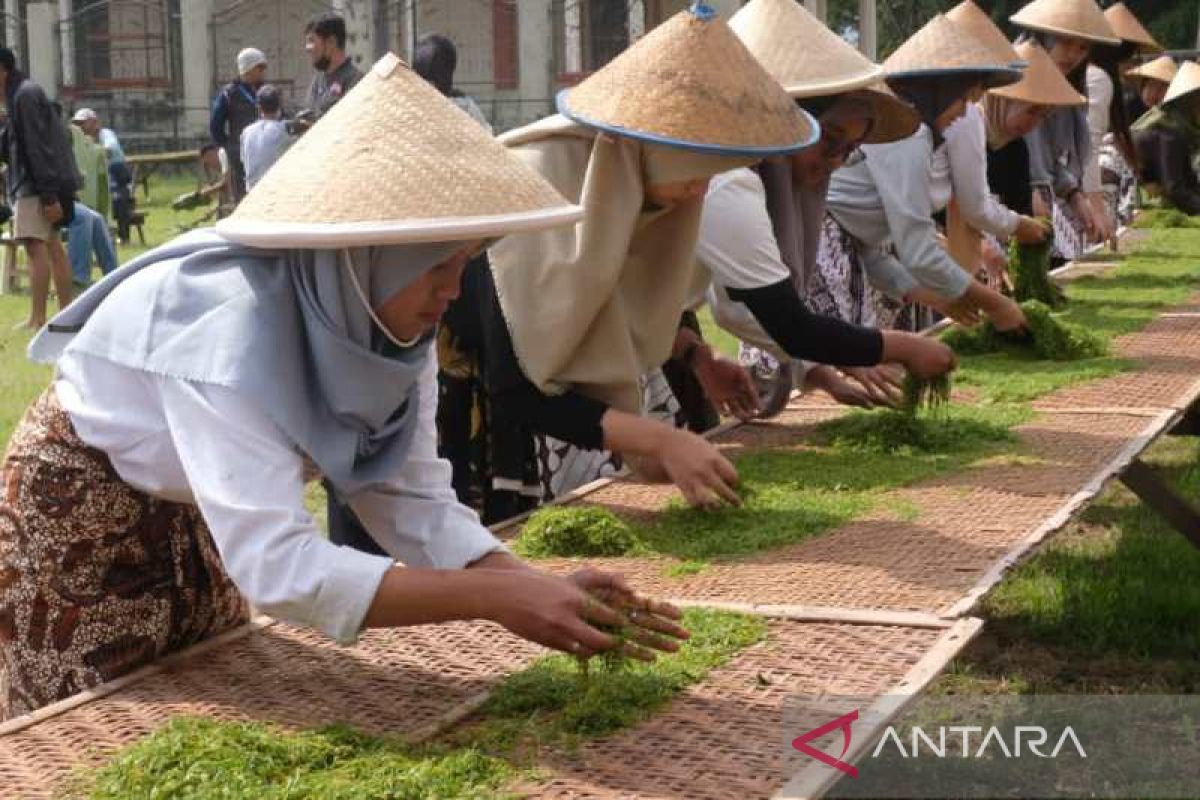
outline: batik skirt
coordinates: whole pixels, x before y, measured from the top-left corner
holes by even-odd
[[[195,506],[156,499],[124,483],[105,454],[82,443],[51,387],[31,406],[13,434],[4,459],[0,497],[0,720],[23,714],[129,672],[163,656],[242,624],[249,618],[247,605],[224,571],[209,531]]]

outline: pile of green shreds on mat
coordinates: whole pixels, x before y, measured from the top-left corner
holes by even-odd
[[[956,327],[942,334],[942,340],[960,354],[982,354],[1006,350],[1026,351],[1043,360],[1070,361],[1099,357],[1107,354],[1107,345],[1103,339],[1079,327],[1059,319],[1046,304],[1036,301],[1027,301],[1020,304],[1026,318],[1027,334],[999,333],[990,322],[971,329]]]
[[[615,557],[635,554],[643,550],[643,545],[630,525],[605,508],[594,506],[560,505],[543,507],[532,515],[512,543],[514,552],[526,558],[546,558],[559,556],[588,557]]]
[[[682,623],[692,634],[676,654],[663,655],[654,663],[633,662],[620,671],[599,670],[582,684],[575,659],[562,655],[547,656],[502,680],[476,715],[439,737],[434,744],[412,745],[396,737],[370,736],[342,726],[294,733],[262,722],[234,722],[182,717],[114,755],[101,768],[74,773],[64,797],[98,800],[210,800],[217,797],[227,800],[376,800],[380,798],[421,798],[425,800],[469,800],[512,796],[505,790],[526,773],[529,761],[547,747],[568,751],[583,739],[611,733],[641,723],[685,690],[769,635],[764,618],[720,610],[685,609]]]
[[[1021,244],[1014,238],[1009,251],[1009,272],[1013,282],[1013,297],[1019,302],[1034,300],[1039,301],[1052,308],[1062,308],[1066,303],[1066,296],[1050,279],[1049,274],[1053,237],[1049,235],[1046,240],[1039,244]]]

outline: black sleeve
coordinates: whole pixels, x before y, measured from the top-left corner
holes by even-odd
[[[852,324],[836,318],[813,314],[803,303],[789,278],[768,286],[752,289],[725,289],[731,299],[745,304],[767,333],[793,358],[840,366],[872,366],[880,363],[883,353],[883,336],[879,330]]]
[[[997,194],[1004,205],[1015,212],[1027,216],[1032,216],[1032,188],[1029,175],[1029,154],[1024,139],[1019,138],[996,150],[987,149],[988,179],[989,187]]]
[[[19,122],[19,147],[23,149],[31,187],[34,193],[44,197],[56,195],[66,186],[70,185],[68,178],[74,164],[62,164],[62,154],[56,151],[53,127],[58,120],[54,110],[44,92],[28,90],[17,93],[17,118]]]
[[[584,449],[603,449],[602,417],[608,409],[604,403],[574,391],[568,391],[560,395],[548,395],[540,391],[523,372],[517,359],[510,334],[499,303],[489,268],[481,278],[481,312],[483,333],[485,340],[483,363],[492,403],[503,408],[506,420],[523,425],[531,432],[546,434]]]

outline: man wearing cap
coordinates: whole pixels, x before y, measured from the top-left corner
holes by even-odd
[[[240,201],[246,192],[245,170],[240,151],[240,138],[243,131],[258,119],[257,90],[264,83],[267,63],[264,53],[256,48],[248,47],[239,52],[237,58],[238,78],[223,87],[217,95],[211,111],[209,130],[212,141],[224,149],[228,157],[233,175],[233,192],[235,201]]]
[[[122,244],[128,242],[133,207],[132,174],[129,168],[119,139],[113,130],[102,126],[99,117],[92,108],[81,108],[75,114],[72,119],[85,133],[104,148],[107,159],[110,191],[113,207],[113,213],[118,225],[118,238]]]
[[[80,182],[66,128],[42,88],[27,78],[17,67],[14,54],[7,48],[0,48],[0,85],[9,117],[0,150],[7,165],[7,196],[14,210],[14,238],[23,243],[29,258],[31,293],[31,311],[27,326],[36,330],[45,323],[50,280],[52,276],[60,308],[67,306],[72,300],[71,276],[59,231],[73,220],[75,194]]]

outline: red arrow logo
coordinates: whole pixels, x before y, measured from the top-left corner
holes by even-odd
[[[808,743],[840,728],[843,732],[844,738],[844,744],[841,757],[845,756],[850,746],[852,733],[851,726],[859,717],[859,710],[854,710],[830,722],[801,735],[792,741],[793,748],[829,766],[839,770],[853,778],[857,778],[859,773],[856,767],[811,746]]]

